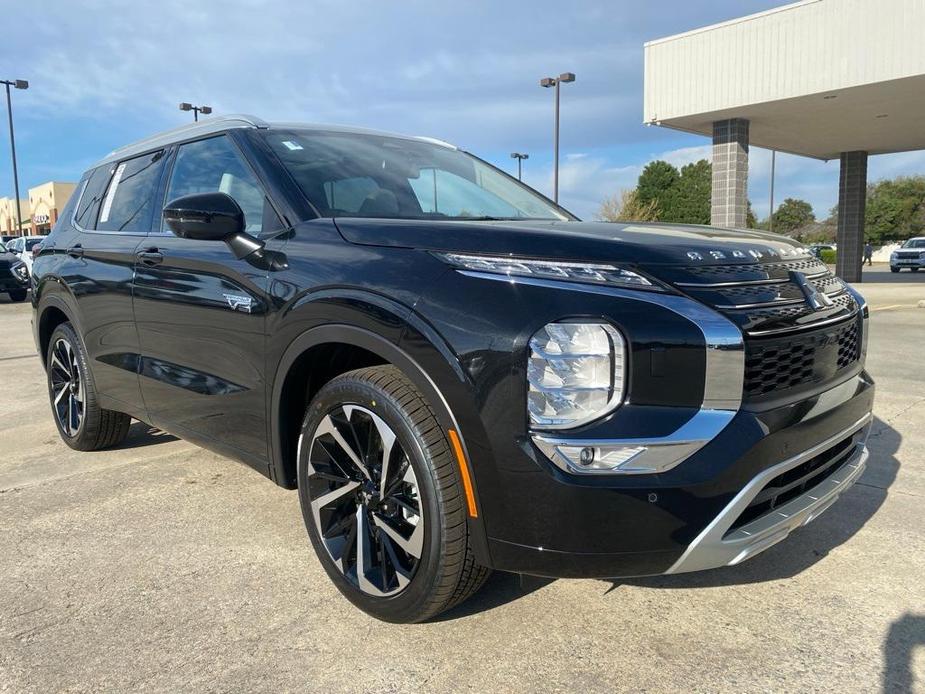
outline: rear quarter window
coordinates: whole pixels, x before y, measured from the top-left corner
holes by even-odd
[[[109,181],[111,168],[107,164],[92,171],[88,174],[85,186],[77,205],[74,215],[74,221],[78,227],[89,230],[95,229],[100,206]]]

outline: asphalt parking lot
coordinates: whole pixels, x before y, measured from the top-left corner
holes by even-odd
[[[525,579],[497,573],[479,595],[436,622],[413,626],[386,625],[364,616],[339,595],[312,554],[294,493],[279,489],[255,471],[135,422],[128,441],[116,450],[88,454],[71,451],[58,438],[47,403],[44,375],[32,343],[29,304],[13,304],[0,294],[0,691],[378,691],[732,691],[829,690],[842,692],[925,691],[925,358],[925,307],[925,273],[892,275],[876,267],[862,287],[873,309],[868,366],[878,385],[870,463],[863,479],[817,521],[743,566],[698,574],[622,581]]]

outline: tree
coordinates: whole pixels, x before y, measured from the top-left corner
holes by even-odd
[[[637,190],[624,190],[618,195],[610,196],[603,201],[596,216],[598,220],[611,222],[622,221],[656,221],[660,217],[656,201],[646,203],[640,202]]]
[[[697,162],[686,165],[681,169],[680,175],[668,199],[669,206],[667,210],[662,210],[663,221],[699,224],[710,224],[711,218],[712,166],[706,159]]]
[[[637,183],[636,194],[640,203],[645,204],[655,203],[662,215],[665,215],[671,209],[674,190],[680,176],[679,172],[673,165],[661,160],[656,160],[648,164],[640,175]],[[660,217],[663,221],[665,216]]]
[[[786,198],[773,214],[773,232],[781,234],[788,234],[797,229],[815,221],[815,216],[810,204],[802,199]]]
[[[865,238],[877,244],[892,240],[901,240],[921,234],[925,228],[925,176],[911,176],[879,181],[868,185],[865,220]]]

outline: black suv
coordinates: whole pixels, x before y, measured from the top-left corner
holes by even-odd
[[[29,272],[25,263],[2,242],[0,242],[0,292],[6,292],[11,300],[15,302],[21,302],[26,299],[30,282]]]
[[[864,368],[868,311],[862,298],[790,239],[762,233],[676,225],[585,223],[487,163],[441,141],[345,128],[266,123],[250,117],[226,117],[181,128],[116,151],[88,171],[33,266],[34,331],[59,432],[70,447],[90,451],[120,443],[134,417],[248,464],[283,487],[297,489],[310,539],[325,570],[348,599],[374,616],[396,622],[425,620],[465,599],[482,585],[490,569],[563,577],[612,577],[684,572],[736,564],[778,542],[827,508],[863,472],[874,387]]]

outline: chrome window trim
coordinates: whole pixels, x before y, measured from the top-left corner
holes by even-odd
[[[868,454],[865,440],[856,444],[854,453],[830,477],[795,499],[727,535],[729,528],[767,484],[777,476],[799,465],[859,431],[872,421],[872,413],[868,413],[852,425],[804,451],[761,472],[748,483],[692,542],[681,556],[665,573],[674,574],[738,564],[786,538],[791,531],[813,520],[837,500],[838,496],[858,479],[864,470]]]
[[[704,394],[698,413],[673,433],[665,437],[646,440],[650,448],[632,460],[633,466],[627,469],[629,474],[643,474],[658,463],[662,472],[681,463],[719,434],[729,423],[741,407],[744,389],[745,354],[743,333],[736,325],[713,309],[685,296],[596,285],[460,270],[455,271],[465,276],[481,279],[587,293],[645,302],[663,307],[692,322],[703,333],[705,344]],[[570,439],[553,437],[539,428],[533,428],[532,438],[540,450],[556,443],[565,443]],[[636,446],[641,439],[597,441],[595,445]],[[593,471],[593,474],[622,474],[620,470]],[[561,458],[556,456],[550,460],[560,468],[563,464]],[[572,466],[565,466],[566,472],[577,472]],[[646,462],[651,456],[653,465]]]

